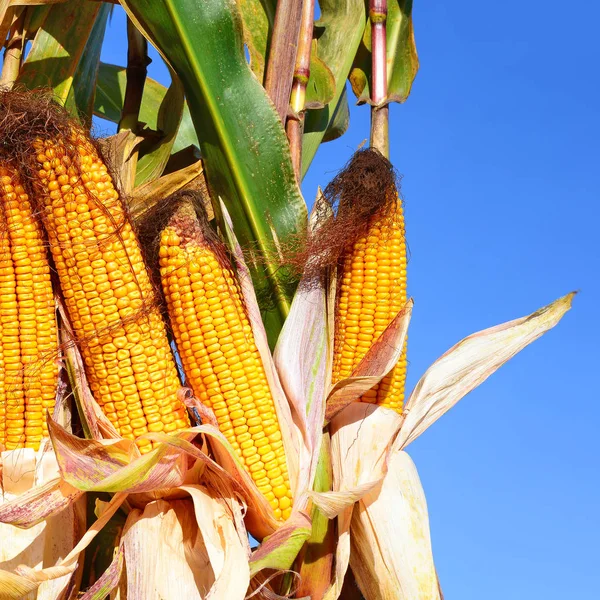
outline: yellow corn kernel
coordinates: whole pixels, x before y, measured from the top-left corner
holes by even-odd
[[[336,330],[334,350],[333,383],[350,376],[370,348],[406,303],[406,272],[407,262],[404,219],[402,203],[394,191],[394,197],[371,218],[366,234],[355,242],[343,256],[336,314]],[[379,384],[364,394],[360,401],[375,403],[401,412],[403,408],[407,360],[406,362],[406,344],[397,364]]]
[[[82,353],[88,379],[95,398],[113,424],[122,435],[130,438],[148,432],[148,415],[153,414],[152,407],[159,406],[165,431],[174,431],[190,426],[186,410],[177,396],[180,382],[161,315],[155,304],[152,284],[142,258],[140,247],[108,170],[97,150],[83,130],[74,126],[68,139],[37,139],[34,144],[37,168],[33,182],[45,209],[43,215],[52,254],[71,323]],[[140,371],[148,374],[149,386],[143,386],[132,374]],[[126,415],[115,410],[115,402],[126,402]],[[140,444],[140,451],[149,451],[151,447],[147,440]],[[159,428],[153,418],[152,431]]]
[[[214,411],[221,430],[232,445],[258,487],[281,517],[287,518],[291,511],[291,493],[285,455],[278,465],[276,476],[280,477],[275,486],[267,475],[261,455],[268,455],[269,459],[275,458],[281,437],[275,406],[266,378],[262,361],[255,344],[247,315],[241,301],[241,293],[232,269],[222,252],[215,251],[212,241],[206,236],[192,206],[185,203],[178,209],[161,235],[159,256],[162,283],[175,338],[188,383],[196,396]],[[194,281],[197,285],[188,288],[188,281]],[[190,346],[186,344],[187,339],[195,342]],[[233,333],[242,335],[234,339]]]
[[[9,450],[21,447],[38,448],[42,437],[47,436],[46,412],[54,409],[58,372],[58,343],[53,291],[50,276],[50,270],[41,227],[17,170],[12,165],[2,164],[0,168],[0,262],[3,276],[0,282],[1,311],[0,318],[1,339],[0,378],[0,440]]]

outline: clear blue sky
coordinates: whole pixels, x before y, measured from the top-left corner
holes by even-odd
[[[526,0],[512,5],[474,0],[450,3],[442,0],[415,0],[414,20],[421,67],[408,103],[391,109],[391,159],[404,178],[403,185],[410,250],[409,291],[416,301],[409,342],[409,388],[441,353],[467,334],[528,313],[575,288],[582,291],[561,324],[510,362],[409,447],[428,497],[435,559],[446,600],[564,600],[597,597],[600,586],[600,515],[599,439],[600,396],[596,377],[599,367],[600,252],[597,232],[600,220],[600,91],[598,35],[600,4],[595,0],[580,0],[573,11],[557,0]],[[350,133],[321,148],[303,186],[307,199],[312,200],[317,185],[325,185],[368,134],[368,108],[352,108]],[[125,22],[118,8],[108,31],[104,61],[125,64]],[[165,83],[167,73],[157,58],[149,69],[152,76]]]

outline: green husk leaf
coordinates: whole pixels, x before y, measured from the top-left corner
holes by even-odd
[[[299,565],[297,569],[300,574],[300,582],[296,593],[297,597],[307,596],[315,600],[321,600],[331,584],[333,561],[335,549],[335,521],[330,519],[319,510],[318,506],[313,505],[311,512],[312,527],[310,536],[298,557]],[[331,491],[333,482],[332,477],[330,441],[329,432],[324,432],[313,487],[313,491],[320,493]]]
[[[217,0],[170,0],[150,4],[141,0],[124,0],[122,4],[132,20],[156,46],[181,78],[199,139],[208,182],[213,194],[213,203],[221,196],[231,215],[242,246],[252,254],[251,265],[253,280],[262,300],[261,307],[271,346],[273,346],[289,310],[295,283],[278,259],[277,249],[281,243],[306,226],[306,207],[295,179],[287,139],[280,120],[264,90],[251,71],[244,57],[241,18],[234,3]],[[207,52],[206,48],[219,48],[219,52]]]
[[[309,516],[301,512],[295,512],[276,532],[265,538],[261,544],[253,553],[250,559],[250,576],[252,577],[263,569],[288,570],[292,565],[304,542],[310,537],[311,529],[311,522]]]
[[[88,589],[79,598],[79,600],[105,600],[112,591],[116,588],[119,583],[124,564],[124,552],[122,548],[117,547],[113,559],[109,565]],[[95,541],[102,535],[103,531],[96,537]],[[93,548],[93,541],[92,546],[91,551]]]
[[[50,419],[48,425],[63,480],[82,491],[124,492],[131,493],[154,491],[158,489],[175,487],[185,482],[186,467],[179,450],[167,444],[162,444],[157,448],[140,457],[135,443],[130,440],[118,440],[103,444],[95,440],[87,440],[71,435]],[[180,432],[180,435],[193,438],[195,433]]]
[[[357,50],[361,41],[366,21],[366,9],[364,0],[322,0],[319,4],[321,9],[321,17],[315,25],[315,32],[318,40],[317,55],[329,68],[335,79],[335,95],[330,103],[322,109],[308,112],[305,122],[302,153],[302,176],[306,173],[333,119]]]
[[[404,102],[408,97],[419,66],[418,58],[415,44],[412,17],[413,0],[388,0],[388,14],[386,24],[388,91],[388,97],[387,102]],[[350,77],[351,84],[359,104],[370,103],[370,93],[369,84],[372,66],[371,57],[371,23],[369,19],[364,30],[363,41],[356,56]]]

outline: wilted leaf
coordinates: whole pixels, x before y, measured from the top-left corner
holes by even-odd
[[[15,527],[30,528],[41,523],[47,518],[59,514],[74,503],[84,493],[59,479],[55,479],[33,488],[15,498],[0,505],[0,523],[10,524]]]
[[[50,450],[35,452],[29,449],[2,452],[0,463],[2,478],[0,489],[0,598],[23,598],[22,593],[38,590],[35,597],[39,600],[56,600],[69,586],[73,587],[76,577],[77,562],[67,565],[59,564],[62,558],[71,551],[85,530],[85,505],[78,500],[81,494],[56,479],[46,481],[45,477],[57,477],[56,463]]]
[[[235,530],[231,516],[227,514],[223,506],[199,486],[187,486],[186,491],[191,492],[193,500],[188,499],[167,501],[160,500],[147,504],[143,511],[137,509],[130,512],[123,537],[127,572],[127,600],[199,600],[210,597],[243,600],[249,582],[247,558],[241,542]]]
[[[143,219],[146,213],[162,201],[166,199],[172,194],[187,187],[194,182],[194,188],[203,190],[202,197],[205,201],[203,205],[207,213],[209,220],[214,217],[203,171],[202,161],[198,161],[193,164],[168,174],[135,188],[126,199],[129,211],[134,222],[138,222]]]

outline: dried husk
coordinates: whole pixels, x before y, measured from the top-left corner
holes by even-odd
[[[187,486],[183,489],[192,497],[179,500],[158,500],[147,504],[143,509],[134,509],[129,514],[122,539],[125,562],[125,584],[128,600],[178,600],[182,598],[201,600],[207,598],[241,600],[245,597],[250,579],[248,563],[249,547],[243,532],[238,532],[233,518],[224,502],[214,496],[203,486]]]
[[[471,335],[454,346],[431,366],[414,389],[401,416],[387,409],[370,405],[350,404],[332,420],[332,456],[334,476],[334,491],[330,493],[312,494],[313,501],[331,518],[337,517],[339,539],[336,554],[335,579],[326,596],[326,600],[335,600],[340,594],[353,547],[362,544],[357,559],[363,567],[358,579],[367,598],[439,598],[439,586],[433,584],[435,570],[428,557],[426,511],[415,470],[411,475],[407,458],[397,458],[405,447],[461,399],[522,349],[556,325],[570,308],[574,294],[570,294],[527,316]],[[389,580],[381,574],[382,564],[364,559],[366,555],[388,557],[396,553],[401,561],[404,550],[389,541],[398,537],[397,543],[409,543],[408,534],[418,536],[412,543],[421,548],[418,561],[409,568],[407,560],[396,572],[397,582],[396,588],[389,588]],[[411,511],[405,510],[405,519],[390,518],[391,507],[402,504],[402,497],[413,497]],[[406,518],[414,521],[415,529],[406,534]],[[420,589],[423,596],[402,596],[411,590]],[[372,502],[383,493],[382,505]],[[350,542],[353,535],[359,536],[357,540]],[[394,563],[387,557],[387,565]]]
[[[333,342],[335,331],[333,319],[336,287],[335,270],[330,270],[318,276],[312,275],[310,266],[302,277],[294,297],[290,310],[278,339],[273,355],[273,360],[283,388],[302,434],[303,444],[300,459],[300,481],[297,487],[296,505],[304,509],[307,505],[307,493],[312,487],[319,458],[322,436],[322,426],[325,416],[325,398],[330,387],[333,359]],[[308,222],[311,232],[316,235],[319,225],[316,209],[314,207]],[[314,206],[319,205],[320,189]]]
[[[40,514],[28,523],[26,518],[19,524],[31,526],[25,529],[0,521],[0,599],[24,598],[31,600],[54,600],[67,597],[77,591],[81,573],[82,561],[63,566],[59,564],[73,549],[85,530],[85,504],[79,500],[80,495],[76,491],[68,502],[60,504],[64,509],[58,514],[45,518]],[[0,511],[12,502],[22,512],[27,506],[27,500],[32,493],[40,489],[56,491],[59,484],[58,469],[55,457],[46,440],[37,453],[29,448],[2,452],[0,456],[2,479],[0,502]],[[64,487],[61,492],[52,494],[50,505],[64,492]],[[45,508],[40,506],[30,506],[32,510]]]
[[[351,524],[351,543],[350,566],[363,595],[369,600],[385,600],[396,598],[407,600],[440,600],[439,588],[432,554],[426,498],[415,465],[403,450],[391,453],[387,474],[381,483],[362,498],[354,509]]]

